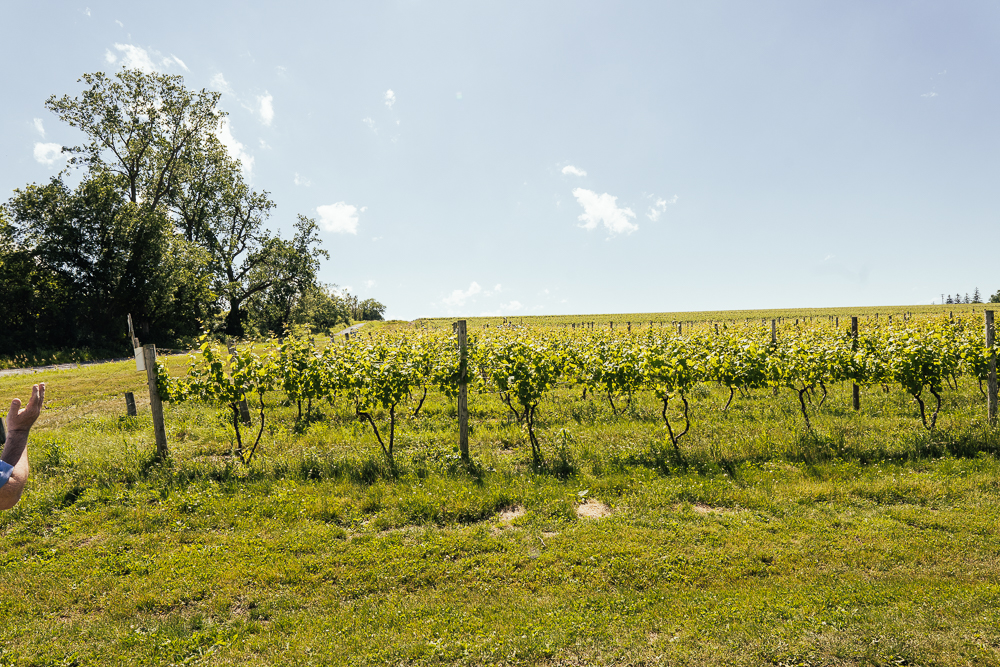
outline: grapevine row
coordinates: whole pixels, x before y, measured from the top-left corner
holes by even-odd
[[[848,330],[817,326],[785,326],[775,339],[768,328],[755,325],[684,335],[659,329],[578,331],[509,325],[483,329],[468,335],[467,383],[472,392],[494,392],[526,432],[536,466],[544,462],[536,431],[538,412],[546,396],[557,386],[573,387],[607,402],[613,414],[624,414],[636,396],[647,392],[659,401],[667,438],[681,460],[680,440],[691,430],[689,395],[699,383],[713,383],[729,389],[728,409],[736,393],[767,387],[795,392],[806,428],[812,429],[807,399],[820,392],[819,406],[826,400],[828,384],[850,381],[862,387],[899,385],[914,399],[924,428],[935,429],[945,387],[956,385],[961,376],[986,381],[993,351],[986,346],[981,321],[939,319],[872,326],[856,337]],[[307,332],[259,346],[248,345],[230,352],[204,338],[185,376],[172,378],[159,366],[159,393],[167,401],[199,400],[223,406],[230,412],[235,434],[233,452],[244,464],[252,461],[264,429],[268,393],[280,390],[296,405],[301,419],[303,402],[309,415],[314,401],[345,398],[372,433],[389,465],[395,467],[394,446],[402,415],[416,418],[431,387],[453,398],[459,389],[461,359],[456,337],[442,332],[385,330],[316,348]],[[254,406],[257,428],[241,419],[240,403]]]

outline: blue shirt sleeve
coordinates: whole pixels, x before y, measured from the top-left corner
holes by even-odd
[[[3,461],[0,461],[0,488],[2,488],[8,481],[15,467]]]

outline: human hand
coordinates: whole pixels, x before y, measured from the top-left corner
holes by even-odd
[[[31,397],[26,407],[22,408],[20,399],[14,397],[6,418],[7,429],[9,433],[28,432],[39,416],[44,398],[45,383],[33,385]]]

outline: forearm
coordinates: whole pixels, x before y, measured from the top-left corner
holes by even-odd
[[[10,509],[16,505],[20,499],[28,478],[29,472],[29,464],[26,446],[21,446],[21,455],[14,467],[7,482],[0,489],[0,510],[5,510]]]
[[[26,448],[28,437],[28,431],[17,430],[8,432],[6,442],[0,455],[0,460],[11,465],[15,466],[19,463]]]

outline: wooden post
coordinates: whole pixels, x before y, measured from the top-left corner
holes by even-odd
[[[469,463],[468,432],[467,380],[467,326],[465,320],[460,320],[454,323],[454,329],[457,335],[460,355],[458,403],[459,429],[459,444],[462,462]]]
[[[677,326],[677,331],[678,335],[682,335],[682,322],[678,321]]]
[[[852,404],[855,411],[860,411],[860,387],[854,382],[852,389]],[[857,350],[858,328],[858,319],[856,316],[852,316],[852,329],[853,349]]]
[[[158,391],[156,369],[156,349],[154,344],[145,344],[143,348],[143,356],[147,379],[157,452],[157,456],[162,459],[166,458],[169,454],[165,431],[161,399]]]
[[[125,399],[127,411],[127,415],[131,417],[137,416],[137,411],[133,392],[125,392]]]
[[[776,320],[772,319],[771,322],[771,341],[772,345],[776,345],[777,341],[776,334]]]
[[[998,391],[996,365],[996,356],[992,352],[995,341],[994,314],[994,310],[985,310],[985,326],[986,344],[989,351],[988,382],[987,400],[988,406],[988,420],[991,425],[995,425],[997,417],[997,397]]]
[[[245,425],[251,425],[251,418],[247,403],[244,397],[239,403],[240,421]],[[230,355],[235,357],[236,351],[235,346],[229,343],[228,350]]]

